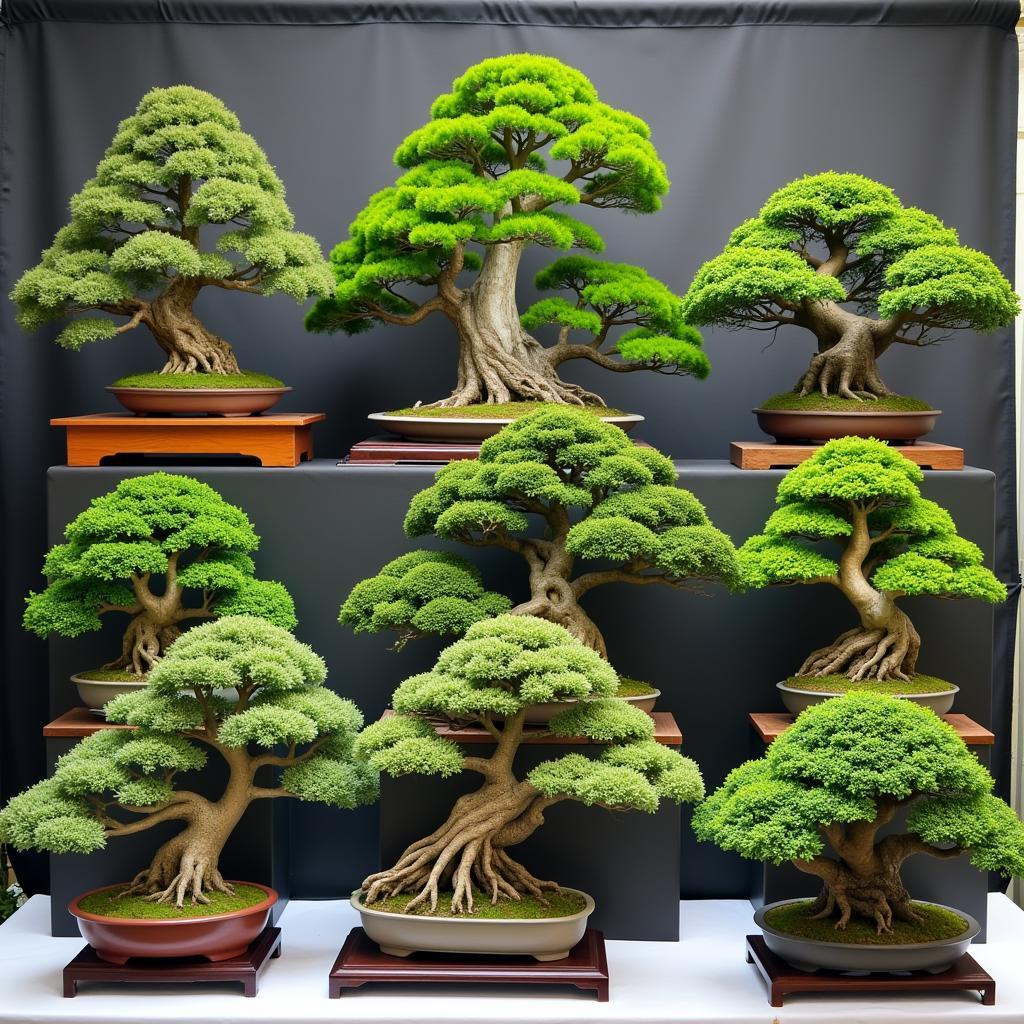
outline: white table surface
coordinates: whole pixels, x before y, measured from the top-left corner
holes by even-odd
[[[689,1024],[786,1024],[791,1021],[837,1024],[927,1024],[968,1020],[999,1024],[1024,1023],[1024,913],[1002,894],[990,896],[989,943],[971,948],[973,956],[997,981],[997,1006],[985,1008],[974,993],[839,996],[803,994],[788,997],[784,1008],[771,1009],[762,980],[744,960],[744,935],[752,931],[751,908],[747,901],[689,901],[681,904],[682,939],[679,943],[608,941],[610,1001],[600,1005],[592,994],[570,988],[432,985],[368,985],[333,1000],[327,999],[327,975],[349,929],[359,923],[356,913],[345,902],[291,902],[282,915],[283,955],[266,966],[256,998],[243,998],[240,985],[140,985],[82,984],[75,999],[61,997],[61,969],[82,948],[82,939],[49,936],[49,898],[37,895],[0,927],[0,1023],[41,1024],[48,1022],[190,1022],[218,1024],[360,1021],[387,1024],[500,1024],[598,1022]]]

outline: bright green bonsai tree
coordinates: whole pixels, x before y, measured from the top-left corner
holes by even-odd
[[[327,673],[322,659],[284,629],[252,616],[229,616],[196,628],[181,637],[152,671],[146,689],[118,697],[106,705],[108,721],[136,726],[136,730],[102,730],[83,740],[58,761],[53,776],[12,799],[0,813],[0,840],[18,849],[87,853],[103,848],[108,838],[139,833],[166,821],[180,821],[185,827],[160,847],[149,866],[138,874],[125,891],[163,903],[208,902],[205,892],[231,892],[217,866],[224,845],[252,800],[292,797],[349,809],[376,799],[377,776],[364,762],[353,759],[352,748],[363,718],[355,705],[322,686]],[[179,774],[202,768],[211,752],[224,761],[229,775],[221,795],[214,800],[179,786]],[[236,701],[215,692],[237,689]]]
[[[333,278],[314,237],[295,232],[282,183],[253,137],[241,131],[238,119],[215,95],[184,85],[150,90],[142,99],[133,115],[122,121],[93,178],[70,200],[71,222],[60,230],[37,266],[24,273],[11,292],[20,325],[30,332],[53,320],[72,318],[56,337],[59,345],[72,349],[146,325],[167,356],[162,373],[239,374],[239,366],[230,345],[203,325],[192,308],[202,288],[211,287],[264,296],[282,291],[302,303],[312,294],[330,295]],[[211,225],[220,230],[212,250],[201,247],[201,229]]]
[[[859,402],[892,395],[879,375],[875,360],[894,344],[922,347],[940,341],[953,330],[991,331],[1012,323],[1020,304],[1010,284],[987,255],[959,244],[957,233],[925,210],[904,206],[890,188],[858,174],[828,172],[804,177],[778,189],[755,217],[735,229],[723,253],[701,266],[684,300],[688,323],[775,331],[780,326],[803,327],[816,337],[818,350],[793,391],[804,397],[813,392]]]
[[[749,538],[738,552],[743,585],[754,588],[776,585],[828,584],[839,589],[855,608],[861,625],[842,634],[835,642],[810,654],[796,674],[819,677],[843,673],[851,680],[910,680],[916,668],[921,639],[908,616],[895,603],[904,596],[930,595],[946,598],[974,598],[995,603],[1006,599],[1006,588],[983,563],[983,554],[975,544],[959,536],[949,512],[919,494],[923,471],[893,448],[877,440],[848,437],[831,441],[785,476],[777,489],[777,509],[767,520],[763,533]],[[838,559],[827,556],[811,546],[826,541],[839,547]]]
[[[464,637],[443,651],[432,670],[406,679],[392,696],[395,715],[369,725],[359,737],[354,751],[375,769],[395,777],[413,773],[446,777],[470,770],[481,777],[480,789],[458,798],[447,820],[431,834],[411,844],[393,866],[368,876],[362,886],[367,904],[401,893],[415,893],[404,912],[427,905],[435,911],[441,890],[452,891],[452,913],[472,914],[476,889],[493,903],[527,894],[543,899],[544,891],[558,891],[557,883],[537,879],[507,852],[535,832],[550,807],[568,799],[613,810],[655,811],[662,799],[691,803],[703,797],[703,783],[696,763],[653,740],[653,720],[645,713],[612,697],[619,681],[614,669],[559,626],[531,616],[503,615],[473,624]],[[596,760],[576,753],[540,763],[523,780],[515,776],[514,760],[521,742],[527,709],[534,703],[569,699],[578,703],[550,720],[550,734],[568,737],[584,736],[608,746]],[[468,756],[455,742],[439,738],[428,720],[437,717],[480,724],[495,739],[491,756]]]
[[[538,616],[563,626],[589,647],[606,656],[603,636],[579,602],[593,588],[611,583],[638,585],[660,584],[694,590],[702,580],[734,584],[738,573],[732,541],[712,525],[702,505],[690,492],[676,487],[677,473],[672,461],[657,451],[634,445],[622,431],[579,409],[551,408],[527,414],[483,442],[478,459],[453,462],[438,471],[433,485],[413,497],[404,523],[408,536],[433,535],[475,547],[498,547],[523,556],[529,571],[530,599],[512,609],[513,614]],[[461,596],[476,603],[469,608],[447,602],[429,616],[404,596],[391,563],[377,576],[357,584],[341,609],[341,621],[363,631],[392,627],[410,636],[421,632],[456,633],[466,628],[472,617],[502,611],[498,595],[478,595],[478,579],[464,561],[415,552],[406,559],[430,559],[430,590],[444,597]],[[577,560],[595,560],[606,564],[578,573]]]
[[[683,322],[680,299],[641,268],[580,257],[561,258],[537,276],[536,286],[564,293],[535,303],[520,318],[516,303],[517,272],[526,245],[599,251],[604,245],[597,231],[559,209],[579,206],[653,214],[670,184],[643,120],[602,103],[585,75],[551,57],[516,53],[484,61],[468,69],[431,107],[431,120],[408,136],[395,153],[395,163],[406,171],[394,185],[375,194],[350,227],[350,238],[336,247],[330,257],[337,284],[333,297],[319,301],[306,318],[308,330],[359,333],[379,323],[411,326],[438,312],[450,320],[459,337],[458,380],[452,395],[434,405],[448,407],[519,400],[604,405],[599,396],[559,379],[558,367],[567,360],[584,359],[618,373],[645,370],[705,377],[710,369],[697,331]],[[546,324],[557,327],[556,342],[545,348],[529,332]],[[614,341],[611,336],[621,328],[629,328]]]
[[[186,476],[159,472],[123,480],[113,491],[96,499],[65,528],[66,542],[50,550],[42,568],[50,583],[43,591],[29,594],[23,620],[25,628],[43,638],[52,632],[69,638],[101,629],[103,616],[114,613],[130,616],[119,657],[103,667],[144,677],[190,621],[240,614],[256,615],[289,630],[297,624],[292,599],[282,583],[257,579],[251,555],[260,543],[246,514],[208,485]]]
[[[879,934],[890,930],[894,919],[915,923],[920,919],[899,876],[905,859],[918,853],[944,859],[967,854],[979,870],[1024,875],[1024,826],[1004,802],[992,795],[993,779],[952,729],[930,710],[907,700],[869,692],[854,692],[810,707],[770,746],[764,757],[736,768],[693,814],[696,836],[742,856],[778,864],[790,860],[799,870],[822,879],[822,891],[810,914],[817,920],[837,916],[835,928],[843,931],[854,914],[874,922]],[[899,809],[910,807],[905,831],[878,836]]]

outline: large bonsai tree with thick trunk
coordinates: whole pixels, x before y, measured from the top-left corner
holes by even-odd
[[[112,492],[97,498],[65,528],[66,542],[50,549],[42,568],[50,583],[43,591],[29,594],[23,620],[26,628],[42,638],[54,632],[66,638],[101,629],[103,617],[113,614],[130,616],[119,657],[104,666],[144,677],[188,624],[225,615],[253,614],[290,630],[296,623],[293,600],[282,583],[257,579],[251,555],[260,542],[246,514],[208,485],[186,476],[159,472],[123,480]]]
[[[797,675],[819,677],[843,673],[852,680],[910,680],[916,669],[921,640],[908,615],[896,603],[903,596],[931,595],[946,598],[974,598],[995,603],[1006,599],[1006,588],[983,563],[983,555],[977,545],[959,536],[950,514],[935,502],[921,497],[919,487],[924,473],[895,449],[877,440],[848,437],[831,441],[782,479],[777,494],[778,509],[767,520],[763,533],[749,538],[738,551],[742,582],[749,587],[827,584],[836,588],[852,603],[861,623],[806,658]],[[824,541],[839,546],[838,558],[829,557],[810,546]]]
[[[429,835],[411,844],[391,867],[367,876],[362,886],[367,904],[399,893],[415,893],[404,912],[426,906],[436,910],[439,892],[450,889],[454,914],[472,914],[476,889],[493,903],[558,890],[558,883],[536,878],[508,852],[535,832],[552,806],[569,799],[615,811],[638,810],[653,813],[662,799],[691,803],[703,797],[703,783],[696,763],[653,740],[653,721],[646,713],[613,698],[619,679],[610,666],[559,626],[533,617],[500,616],[473,624],[463,638],[442,652],[433,669],[405,680],[393,694],[394,715],[369,725],[358,738],[355,751],[375,769],[395,777],[414,773],[447,777],[469,770],[482,778],[480,788],[458,799],[445,822]],[[523,740],[526,712],[530,704],[569,699],[579,703],[550,720],[550,734],[567,737],[583,736],[608,745],[597,759],[574,753],[541,763],[521,779],[515,772],[515,755]],[[455,742],[439,738],[428,719],[437,717],[480,724],[494,739],[490,756],[467,755]]]
[[[879,934],[891,930],[893,920],[919,921],[900,874],[905,860],[918,853],[945,860],[967,854],[975,867],[1008,875],[1024,875],[1024,826],[1008,806],[992,794],[993,779],[952,729],[930,710],[905,699],[857,691],[810,707],[773,743],[764,757],[736,768],[693,814],[693,827],[698,837],[747,858],[779,864],[786,861],[821,880],[822,891],[810,914],[817,919],[836,918],[835,928],[842,931],[854,914],[874,922]],[[886,828],[902,808],[909,808],[905,832],[886,832]]]
[[[890,188],[861,175],[829,172],[800,178],[773,193],[757,216],[735,229],[723,253],[701,266],[684,300],[688,323],[774,331],[780,327],[802,327],[815,335],[818,350],[793,390],[804,396],[812,392],[861,401],[890,395],[875,362],[892,345],[927,347],[956,330],[991,331],[1011,323],[1020,305],[1010,284],[987,255],[959,244],[957,233],[925,210],[904,206]]]
[[[738,573],[732,541],[711,523],[701,503],[691,493],[676,486],[677,472],[671,460],[653,449],[634,445],[621,430],[581,410],[564,408],[533,411],[483,442],[478,459],[453,462],[438,471],[433,485],[413,497],[404,523],[409,536],[434,535],[479,548],[498,547],[523,557],[529,572],[530,599],[511,609],[513,614],[538,616],[558,624],[605,657],[605,639],[579,601],[594,588],[611,583],[635,585],[663,584],[681,589],[698,589],[702,580],[734,584]],[[408,562],[389,563],[379,575],[356,585],[342,608],[340,619],[360,632],[393,627],[405,638],[425,633],[459,633],[478,618],[504,610],[492,594],[481,601],[482,587],[467,563],[416,552],[405,558],[430,559],[429,566],[407,574]],[[579,572],[578,559],[597,563]]]
[[[21,326],[32,331],[52,320],[72,318],[55,339],[65,348],[78,349],[89,342],[113,337],[145,325],[167,356],[162,372],[236,374],[241,371],[230,344],[207,328],[192,309],[197,297],[207,287],[258,295],[282,292],[301,302],[313,294],[330,295],[333,278],[314,237],[293,231],[294,219],[286,204],[284,187],[263,151],[216,96],[185,85],[151,90],[142,98],[134,114],[121,122],[92,179],[70,200],[71,222],[60,230],[39,264],[20,277],[11,293]],[[216,244],[204,250],[200,238],[206,226],[216,226]]]
[[[103,848],[108,838],[139,833],[166,821],[182,822],[182,829],[158,849],[149,866],[138,873],[126,890],[162,903],[209,902],[205,892],[232,890],[217,867],[223,846],[253,800],[292,797],[349,809],[376,799],[377,775],[351,753],[363,717],[354,705],[324,687],[326,668],[321,658],[285,630],[252,616],[230,616],[196,628],[180,638],[151,674],[146,690],[115,698],[106,707],[108,721],[135,726],[135,730],[102,730],[81,741],[58,761],[53,776],[12,799],[0,814],[0,839],[18,849],[87,853]],[[211,798],[178,786],[180,773],[201,769],[212,752],[227,768],[227,781],[219,797]],[[237,699],[226,699],[223,690],[237,689]]]
[[[452,395],[435,405],[450,407],[521,400],[603,405],[599,396],[560,379],[557,368],[567,360],[583,359],[619,373],[646,370],[703,377],[710,371],[698,331],[683,322],[680,300],[641,268],[581,258],[563,258],[537,276],[538,287],[568,294],[539,301],[520,317],[516,302],[517,273],[525,247],[534,244],[555,248],[600,250],[604,243],[593,228],[557,209],[576,206],[655,213],[670,185],[643,120],[604,104],[585,75],[551,57],[518,53],[484,61],[468,69],[431,107],[431,121],[411,134],[396,150],[395,163],[408,171],[392,186],[376,193],[351,225],[349,238],[330,254],[337,284],[333,297],[318,302],[306,319],[309,330],[360,333],[379,323],[413,326],[436,312],[448,318],[459,335],[458,381]],[[528,332],[547,323],[557,326],[554,344],[546,347]]]

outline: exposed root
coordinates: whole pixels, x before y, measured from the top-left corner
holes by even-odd
[[[892,394],[879,375],[875,359],[874,340],[869,329],[854,329],[845,333],[835,345],[815,355],[795,388],[802,397],[816,390],[825,398],[830,394],[858,402],[871,401]]]
[[[909,681],[915,672],[917,657],[920,647],[920,638],[907,616],[897,609],[886,628],[871,629],[857,628],[842,634],[834,643],[813,652],[800,667],[796,675],[807,677],[821,677],[836,674],[843,674],[856,683],[868,679]]]

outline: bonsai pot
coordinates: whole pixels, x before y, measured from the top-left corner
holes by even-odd
[[[811,411],[755,408],[754,412],[761,430],[782,442],[800,442],[825,441],[848,436],[870,437],[885,441],[911,443],[933,430],[940,410],[901,411]]]
[[[81,701],[94,713],[103,716],[103,706],[111,700],[123,694],[135,692],[145,688],[147,684],[146,679],[141,679],[137,682],[125,680],[95,680],[84,678],[80,675],[75,674],[70,677],[76,687]]]
[[[755,923],[761,930],[768,948],[798,970],[814,972],[820,969],[857,972],[899,972],[923,970],[936,974],[946,970],[962,957],[980,930],[980,925],[973,917],[959,910],[945,907],[966,920],[969,926],[960,936],[926,942],[891,945],[878,945],[831,942],[793,936],[777,930],[765,923],[765,915],[774,908],[798,901],[787,900],[765,905],[753,914]]]
[[[792,687],[785,682],[780,682],[776,684],[786,709],[794,715],[798,715],[807,708],[843,694],[839,691],[833,692],[813,691]],[[939,715],[946,714],[952,707],[960,687],[954,686],[949,690],[921,693],[893,694],[901,699],[905,699],[929,708]]]
[[[452,416],[432,417],[386,413],[374,413],[367,416],[370,421],[399,436],[416,441],[468,443],[478,442],[496,434],[504,427],[516,420],[511,417],[479,418],[475,417],[459,417],[454,409]],[[635,413],[599,417],[602,421],[619,427],[628,432],[645,418]]]
[[[534,704],[528,707],[525,721],[526,725],[546,725],[554,715],[575,705],[578,701],[572,700]],[[624,701],[636,707],[645,712],[650,713],[654,708],[661,691],[655,688],[653,692],[629,697],[616,697],[616,699]]]
[[[132,957],[158,958],[201,957],[214,962],[230,959],[243,953],[261,933],[266,925],[271,909],[278,899],[277,893],[269,887],[257,883],[245,882],[267,893],[265,900],[248,908],[213,916],[171,919],[142,919],[116,918],[92,914],[79,908],[79,902],[93,893],[119,887],[105,886],[83,894],[69,903],[68,910],[78,921],[82,935],[101,959],[117,964],[123,964]]]
[[[288,387],[246,388],[155,388],[107,386],[107,390],[126,408],[140,415],[166,415],[173,414],[194,415],[247,416],[268,410],[292,389]]]
[[[533,919],[484,919],[471,917],[440,917],[379,911],[362,904],[362,889],[352,893],[351,905],[360,913],[364,930],[386,955],[405,957],[416,951],[531,956],[540,961],[553,961],[565,958],[584,935],[589,917],[595,909],[595,902],[588,894],[565,888],[586,898],[586,906],[576,914],[564,917]]]

